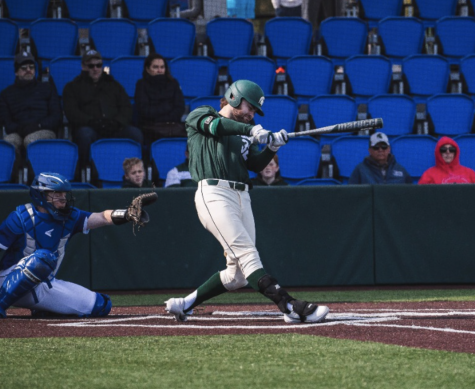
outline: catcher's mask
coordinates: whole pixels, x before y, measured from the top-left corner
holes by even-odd
[[[74,198],[71,191],[71,185],[67,178],[58,173],[44,172],[46,173],[41,173],[34,178],[30,188],[30,196],[34,205],[39,206],[44,208],[52,215],[55,220],[64,221],[68,219],[72,211],[72,207],[74,206]],[[64,208],[56,208],[52,203],[47,201],[47,194],[51,192],[66,192],[66,204]]]
[[[257,113],[261,116],[264,116],[262,109],[261,109],[265,99],[263,90],[255,83],[251,81],[247,80],[238,80],[232,84],[225,93],[225,97],[227,101],[232,107],[236,108],[240,105],[243,98],[251,104],[255,108]]]

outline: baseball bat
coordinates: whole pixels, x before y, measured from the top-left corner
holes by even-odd
[[[319,128],[313,129],[306,131],[288,133],[288,137],[294,137],[327,133],[352,132],[364,129],[378,129],[383,127],[383,118],[375,118],[373,119],[361,120],[342,123]]]

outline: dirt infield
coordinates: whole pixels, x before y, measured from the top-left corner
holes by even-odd
[[[8,317],[0,322],[0,338],[59,337],[74,337],[131,336],[150,335],[154,336],[242,334],[297,333],[335,338],[377,342],[405,346],[470,353],[475,353],[475,302],[433,302],[431,303],[340,303],[330,304],[331,311],[324,323],[308,324],[286,324],[273,305],[262,304],[248,305],[211,305],[199,310],[185,323],[177,323],[164,311],[164,307],[114,307],[109,317],[98,319],[59,318],[39,319],[31,318],[29,310],[19,309],[8,310]]]

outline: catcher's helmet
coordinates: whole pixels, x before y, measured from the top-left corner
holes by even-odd
[[[74,205],[74,198],[71,192],[71,185],[67,178],[58,173],[47,172],[41,173],[34,178],[30,188],[30,196],[34,205],[45,208],[53,217],[56,220],[62,221],[67,220],[71,213]],[[47,201],[46,194],[48,192],[66,192],[66,206],[63,208],[57,208],[51,203]]]
[[[265,116],[261,108],[263,104],[265,99],[263,90],[255,83],[251,81],[247,80],[238,80],[232,84],[225,93],[225,97],[227,101],[231,106],[235,108],[239,106],[243,97],[248,102],[256,109],[256,112],[261,116]]]

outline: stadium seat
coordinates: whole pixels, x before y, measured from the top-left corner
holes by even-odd
[[[339,185],[343,184],[339,181],[335,179],[331,178],[312,178],[310,179],[306,179],[298,182],[296,185],[301,186],[327,186]]]
[[[50,62],[50,74],[53,79],[57,89],[58,94],[61,98],[65,85],[69,82],[72,81],[75,77],[79,76],[82,70],[81,65],[81,57],[77,56],[72,56],[68,57],[58,57],[54,59]]]
[[[90,183],[84,182],[70,182],[71,186],[73,190],[78,189],[96,189],[98,188]]]
[[[165,17],[166,13],[168,0],[124,0],[128,11],[129,18],[135,22],[141,27],[145,27],[146,24],[152,20],[161,17]]]
[[[394,61],[399,62],[405,57],[416,54],[421,54],[424,40],[424,25],[419,19],[411,17],[388,17],[378,21],[378,33],[382,42],[382,47],[381,54],[382,54]]]
[[[385,94],[383,95],[377,95],[371,98],[368,102],[368,113],[373,118],[381,117],[384,121],[384,127],[380,131],[391,137],[412,134],[416,112],[416,104],[412,98],[406,95]]]
[[[14,56],[17,44],[19,37],[19,30],[17,24],[10,20],[6,19],[0,19],[0,34],[1,38],[0,43],[0,56]]]
[[[202,97],[198,97],[190,101],[190,112],[197,108],[197,107],[205,105],[208,105],[212,107],[219,112],[221,108],[220,109],[220,104],[221,96],[206,96]]]
[[[0,91],[4,89],[8,86],[14,83],[15,79],[14,66],[14,57],[0,57]]]
[[[460,135],[453,138],[459,146],[460,150],[460,163],[464,166],[468,167],[475,170],[475,152],[474,154],[475,146],[475,134],[466,134],[464,135]]]
[[[153,20],[147,25],[148,35],[152,42],[156,52],[159,53],[167,59],[171,59],[183,56],[192,56],[196,34],[195,24],[187,19],[169,18],[158,18]]]
[[[7,190],[29,190],[30,188],[30,187],[24,184],[12,183],[0,183],[0,191]]]
[[[269,41],[272,51],[272,55],[275,59],[278,66],[284,66],[289,58],[299,55],[305,55],[310,54],[310,48],[312,37],[312,24],[308,21],[302,18],[296,17],[279,17],[271,19],[265,23],[265,36]]]
[[[101,18],[90,23],[89,31],[95,47],[101,54],[104,59],[110,60],[117,57],[124,56],[133,56],[135,53],[135,49],[137,41],[137,26],[132,22],[125,19],[111,19]]]
[[[155,141],[151,146],[151,153],[150,151],[151,160],[154,164],[158,172],[160,180],[165,180],[168,172],[174,167],[184,162],[185,158],[185,152],[187,145],[187,138],[166,138]]]
[[[313,138],[309,137],[299,137],[295,138],[291,138],[286,146],[279,149],[277,153],[279,160],[280,172],[285,181],[292,185],[294,185],[303,180],[309,178],[313,178],[317,175],[321,154],[319,142]]]
[[[262,125],[267,130],[274,132],[284,129],[288,132],[293,132],[296,126],[298,111],[297,101],[289,96],[281,95],[271,95],[269,96],[265,96],[265,101],[262,107],[265,116],[255,115],[254,118],[255,123]]]
[[[50,0],[4,0],[8,10],[9,18],[17,22],[20,28],[28,28],[31,22],[37,19],[41,18],[45,18],[47,15],[47,11]]]
[[[334,71],[334,67],[331,60],[322,56],[316,56],[306,55],[293,57],[288,60],[286,70],[292,84],[295,95],[299,104],[308,104],[310,99],[318,95],[330,94]]]
[[[107,8],[109,4],[109,0],[64,0],[69,14],[69,18],[77,22],[80,27],[87,27],[90,22],[97,19],[101,18],[105,18],[107,14]]]
[[[11,181],[12,171],[13,171],[13,167],[16,157],[15,151],[15,147],[11,144],[3,140],[0,140],[0,182],[7,183]]]
[[[475,18],[471,17],[453,16],[440,18],[436,23],[435,31],[441,46],[439,52],[443,56],[448,58],[451,62],[458,63],[461,58],[469,54],[475,53]]]
[[[384,56],[376,55],[357,55],[347,59],[344,64],[345,72],[348,77],[351,87],[352,93],[355,97],[366,98],[379,94],[384,94],[389,92],[392,72],[392,65],[390,60]]]
[[[343,183],[346,185],[351,174],[357,165],[363,161],[366,156],[368,156],[369,140],[369,136],[344,135],[344,136],[339,137],[332,142],[332,154],[336,161]]]
[[[323,53],[340,64],[346,58],[364,53],[368,34],[368,26],[366,22],[358,18],[338,17],[330,17],[321,22],[320,29],[320,36],[324,41],[326,48]]]
[[[64,19],[39,19],[32,23],[30,29],[30,35],[36,47],[38,56],[43,62],[43,67],[48,66],[48,61],[54,58],[62,56],[74,56],[78,40],[78,28],[77,24],[70,20]]]
[[[455,15],[458,0],[415,0],[417,7],[419,15],[418,17],[424,21],[427,26],[433,26],[436,20],[446,16],[451,16]]]
[[[474,54],[463,57],[460,62],[460,70],[467,87],[467,93],[471,95],[475,95],[475,54]]]
[[[230,59],[240,56],[250,55],[254,36],[254,25],[249,21],[242,18],[229,18],[217,18],[213,19],[206,24],[206,33],[212,48],[213,57],[216,59],[219,67],[227,67]]]
[[[393,16],[400,16],[402,12],[402,0],[359,0],[360,8],[360,17],[370,21],[370,25],[386,17]]]
[[[420,54],[407,57],[402,61],[402,71],[409,85],[409,89],[406,93],[422,99],[426,98],[431,95],[442,93],[446,92],[449,79],[450,66],[447,59],[439,55],[434,55]]]
[[[91,159],[98,174],[98,178],[103,188],[120,188],[122,184],[124,172],[122,166],[124,159],[133,157],[142,158],[142,153],[141,146],[139,143],[129,139],[101,139],[93,143],[90,150]]]
[[[110,68],[110,73],[125,89],[129,97],[133,98],[135,94],[135,87],[138,80],[142,78],[142,75],[145,57],[133,56],[125,56],[123,57],[119,57],[112,60]]]
[[[474,116],[474,101],[468,96],[461,94],[437,94],[427,99],[427,111],[430,116],[435,128],[435,134],[440,135],[454,136],[469,133],[471,132]]]
[[[34,175],[47,171],[53,171],[63,175],[70,181],[74,180],[78,158],[78,148],[76,144],[64,139],[53,139],[51,140],[38,140],[28,145],[27,150],[27,159],[30,163],[34,173]]]
[[[395,156],[397,161],[405,168],[412,178],[414,182],[417,182],[424,172],[429,168],[435,165],[435,159],[434,155],[437,139],[429,135],[406,135],[395,138],[391,143],[391,151]]]
[[[182,89],[187,105],[194,98],[202,96],[210,96],[214,95],[215,88],[218,74],[218,67],[215,61],[208,57],[186,56],[173,59],[169,64],[171,73],[178,81]]]
[[[265,95],[272,94],[273,90],[276,73],[276,62],[269,58],[264,56],[239,56],[241,57],[236,57],[230,60],[228,66],[228,73],[231,78],[232,82],[242,79],[250,80],[258,84],[263,90]]]

